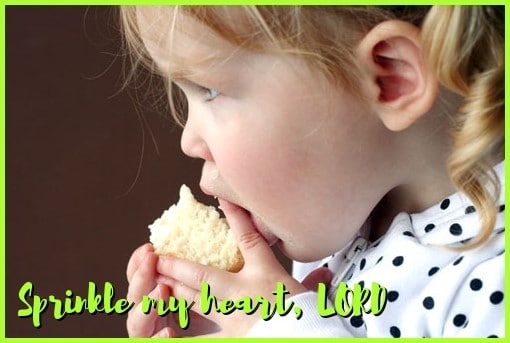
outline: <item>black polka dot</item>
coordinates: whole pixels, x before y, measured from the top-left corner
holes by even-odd
[[[378,247],[381,241],[379,241],[374,244],[373,245],[374,248]]]
[[[425,232],[427,233],[431,231],[435,228],[435,225],[431,223],[427,225],[426,226],[424,229]]]
[[[472,205],[468,206],[465,210],[465,214],[467,214],[474,213],[476,210],[477,209],[473,206]]]
[[[363,290],[364,287],[364,281],[359,281],[358,283]]]
[[[323,267],[328,268],[329,264],[328,266],[328,263],[324,263],[323,266]]]
[[[486,338],[500,338],[496,335],[490,335]]]
[[[350,319],[350,323],[353,327],[358,328],[362,326],[363,326],[364,322],[362,318],[362,316],[352,316]]]
[[[472,279],[470,283],[470,287],[473,291],[477,291],[481,289],[483,284],[481,280],[477,278],[473,279]]]
[[[499,206],[499,212],[503,212],[505,209],[505,204],[503,204]]]
[[[405,231],[404,230],[403,235],[411,237],[414,237],[414,234],[410,231]]]
[[[496,232],[496,234],[500,234],[504,232],[505,232],[505,228],[499,228]]]
[[[428,296],[429,297],[424,298],[423,303],[424,308],[429,310],[433,308],[434,306],[434,299],[432,297]]]
[[[502,302],[504,296],[502,292],[500,291],[495,291],[497,292],[493,292],[490,296],[490,302],[495,305],[496,305]]]
[[[399,296],[399,293],[396,291],[389,291],[387,294],[387,299],[389,302],[393,302],[397,300]]]
[[[403,256],[398,256],[394,258],[392,262],[394,266],[399,266],[403,264],[404,260]]]
[[[429,270],[428,275],[430,276],[434,275],[437,271],[439,271],[440,268],[438,267],[433,267]]]
[[[395,326],[391,326],[393,327],[390,327],[390,333],[392,337],[397,338],[401,337],[401,333],[399,328]]]
[[[463,256],[459,257],[457,260],[456,259],[453,263],[454,266],[459,264],[463,259],[464,257]]]
[[[454,317],[453,322],[453,323],[456,327],[460,327],[464,326],[467,320],[467,317],[463,314],[458,314]]]
[[[450,204],[450,200],[447,198],[443,200],[440,205],[440,208],[444,210],[448,208]]]
[[[457,236],[461,235],[462,233],[462,227],[457,223],[455,223],[451,225],[449,230],[452,235]]]
[[[363,270],[366,264],[366,260],[364,257],[360,262],[360,271]]]
[[[377,264],[382,261],[383,257],[384,256],[380,256],[376,263]]]

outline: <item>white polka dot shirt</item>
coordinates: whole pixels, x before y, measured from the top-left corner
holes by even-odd
[[[287,298],[304,311],[299,321],[295,315],[275,316],[269,321],[259,321],[247,335],[254,337],[504,337],[504,262],[505,258],[504,217],[504,188],[502,187],[495,227],[488,241],[480,247],[469,250],[452,250],[444,247],[458,246],[476,236],[479,229],[478,215],[469,200],[461,193],[454,194],[423,212],[415,214],[400,213],[394,220],[386,234],[377,241],[370,244],[357,261],[352,274],[345,280],[351,288],[357,283],[369,288],[373,281],[387,288],[387,303],[382,313],[377,316],[365,313],[360,316],[342,317],[337,315],[325,319],[317,314],[317,293],[311,291]],[[300,281],[312,270],[321,266],[326,266],[336,273],[345,259],[345,250],[315,263],[294,263],[294,276]],[[503,185],[504,177],[504,161],[494,168]]]

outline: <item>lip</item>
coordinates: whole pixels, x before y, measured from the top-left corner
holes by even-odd
[[[222,199],[224,198],[220,196],[207,187],[200,183],[199,186],[201,190],[204,194],[216,198],[214,199],[222,198]]]
[[[216,199],[220,199],[224,202],[228,203],[230,205],[241,208],[246,211],[248,215],[252,225],[257,231],[266,241],[271,247],[273,245],[280,239],[271,232],[266,224],[262,222],[259,218],[250,211],[234,202],[227,199],[220,194],[217,194],[201,183],[200,186],[201,189],[204,194],[214,197]]]

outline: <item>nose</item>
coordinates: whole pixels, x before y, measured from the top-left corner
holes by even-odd
[[[199,123],[194,123],[190,115],[184,127],[181,138],[181,148],[184,153],[188,156],[194,158],[199,158],[208,161],[212,161],[212,155],[206,142],[202,136],[201,129]]]

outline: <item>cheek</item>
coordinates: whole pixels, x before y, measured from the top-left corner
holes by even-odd
[[[263,218],[269,224],[285,225],[284,220],[289,217],[290,212],[297,206],[296,202],[302,198],[301,189],[299,185],[303,186],[302,175],[304,158],[299,157],[300,153],[287,146],[283,142],[261,135],[241,135],[230,141],[238,143],[225,146],[215,157],[215,161],[222,177],[228,185],[237,195],[242,205]]]
[[[221,155],[216,155],[216,162],[222,176],[234,187],[236,191],[249,193],[254,200],[263,200],[257,198],[269,191],[272,193],[285,190],[286,186],[297,174],[299,159],[287,149],[277,146],[277,143],[270,143],[262,138],[259,141],[251,140],[247,137],[239,137],[239,139],[234,141],[241,143],[233,144],[223,149]]]

